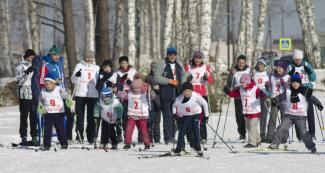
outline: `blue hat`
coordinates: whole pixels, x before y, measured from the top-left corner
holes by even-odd
[[[291,84],[293,82],[297,82],[301,84],[302,83],[300,74],[296,72],[296,73],[291,76]]]
[[[46,75],[44,79],[44,81],[51,81],[55,83],[58,78],[59,78],[58,74],[54,73],[50,73],[46,74]]]
[[[177,50],[176,47],[171,47],[167,48],[167,54],[177,54]]]
[[[111,88],[107,87],[103,87],[101,91],[101,95],[106,95],[104,96],[111,97],[113,94]]]

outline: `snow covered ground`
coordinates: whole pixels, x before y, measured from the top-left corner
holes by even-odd
[[[0,144],[5,146],[0,148],[0,172],[68,172],[108,172],[112,173],[117,172],[121,173],[134,172],[176,173],[219,172],[261,172],[265,173],[272,172],[293,172],[297,173],[304,172],[312,173],[325,171],[325,143],[322,139],[316,115],[315,114],[317,135],[316,146],[321,155],[313,155],[305,148],[303,143],[298,142],[294,137],[294,142],[288,145],[290,150],[298,150],[293,152],[263,153],[249,153],[248,150],[243,148],[244,143],[237,140],[238,136],[236,128],[233,103],[231,102],[224,136],[225,140],[239,153],[230,153],[228,148],[219,140],[215,148],[211,148],[213,141],[213,133],[209,128],[209,136],[207,145],[208,149],[204,154],[210,157],[209,160],[193,157],[170,157],[146,159],[138,159],[139,154],[145,154],[160,153],[155,151],[168,151],[173,147],[172,145],[158,144],[148,152],[139,152],[139,147],[143,147],[143,145],[137,145],[128,151],[113,151],[105,152],[102,150],[82,150],[81,145],[77,144],[72,146],[67,150],[60,150],[58,145],[57,147],[58,151],[54,153],[53,146],[51,151],[45,152],[23,149],[11,149],[10,145],[12,142],[16,143],[20,142],[18,131],[19,123],[19,112],[17,106],[11,107],[0,108]],[[210,124],[215,128],[216,127],[219,114],[214,114],[210,120]],[[315,95],[319,97],[324,104],[325,102],[325,96],[324,92],[316,92]],[[223,127],[226,113],[223,113],[221,120],[221,127]],[[219,133],[222,134],[222,128],[219,128]],[[267,144],[262,144],[262,147],[267,147]],[[225,112],[227,105],[223,105]],[[117,147],[122,148],[123,144]]]

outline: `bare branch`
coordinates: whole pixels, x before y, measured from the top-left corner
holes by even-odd
[[[53,22],[61,24],[65,24],[61,21],[60,21],[52,19],[49,18],[38,14],[37,16],[43,19]]]
[[[42,24],[43,24],[47,26],[50,26],[54,28],[58,31],[62,33],[63,35],[65,33],[64,30],[63,30],[52,24],[44,22],[43,20],[41,23]]]
[[[35,4],[43,6],[48,7],[55,9],[56,9],[62,12],[63,10],[60,8],[54,5],[49,4],[36,1],[33,1],[34,4],[35,2]]]

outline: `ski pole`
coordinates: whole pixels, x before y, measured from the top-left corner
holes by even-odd
[[[321,127],[323,131],[325,127],[323,117],[321,111],[318,112],[320,112],[320,116],[322,121],[321,120],[322,124],[322,127]],[[316,109],[316,111],[317,111],[317,110]]]
[[[317,109],[316,108],[316,112],[315,110],[319,124],[320,129],[323,141],[325,141],[323,132],[321,126],[321,124],[319,116]]]
[[[216,132],[218,132],[218,130],[220,123],[222,113],[222,109],[221,108],[220,112],[217,125]],[[213,142],[214,140],[212,148],[214,148],[214,147],[216,143],[216,139],[217,135],[215,133],[214,138]],[[221,106],[223,103],[223,101],[225,96],[224,96],[221,101]],[[229,106],[229,103],[228,104]]]
[[[230,101],[232,100],[229,100],[229,101],[226,112],[225,121],[222,134],[222,139],[224,136],[224,134],[226,126],[227,118],[229,109]]]
[[[224,140],[212,127],[208,122],[207,124],[208,126],[218,137],[227,147],[231,152],[232,153],[237,153],[237,151],[234,151]]]

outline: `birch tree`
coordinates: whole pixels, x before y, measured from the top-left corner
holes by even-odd
[[[182,40],[182,53],[181,55],[183,59],[183,63],[184,61],[188,61],[191,56],[191,46],[190,42],[189,27],[189,14],[188,7],[189,9],[189,4],[188,0],[183,0],[182,5]]]
[[[257,40],[255,46],[254,56],[253,57],[252,62],[256,62],[254,61],[261,56],[263,49],[264,44],[265,26],[265,20],[267,12],[267,10],[268,0],[260,0],[259,3],[259,14],[258,21],[257,36]]]
[[[158,35],[157,30],[157,24],[161,22],[157,20],[158,15],[157,14],[157,5],[156,7],[157,1],[155,0],[150,0],[150,4],[149,15],[150,19],[149,19],[151,27],[150,36],[151,51],[151,55],[153,59],[158,59],[158,57],[160,57],[157,44]],[[159,1],[158,2],[159,4]]]
[[[30,27],[31,40],[32,48],[36,53],[42,53],[40,52],[41,48],[40,41],[39,23],[39,19],[37,16],[37,10],[36,6],[38,6],[33,2],[38,2],[38,0],[28,0],[29,13]]]
[[[115,22],[116,20],[115,26],[114,43],[114,52],[113,57],[119,57],[123,55],[123,42],[124,38],[123,37],[124,29],[123,25],[124,11],[124,0],[118,0],[120,1],[116,1],[116,15]]]
[[[239,28],[238,39],[236,51],[235,55],[236,59],[239,55],[244,55],[245,53],[245,39],[246,23],[246,0],[242,0],[241,8],[241,12]]]
[[[183,54],[182,41],[182,0],[175,0],[175,18],[174,22],[175,30],[175,42],[179,56],[180,60],[184,61],[184,57],[180,56]]]
[[[86,11],[85,15],[86,21],[85,19],[86,29],[86,33],[85,48],[84,53],[90,50],[94,52],[95,50],[95,24],[94,19],[93,4],[92,0],[86,0],[85,3],[85,11]]]
[[[1,0],[0,3],[0,36],[1,46],[2,44],[0,51],[1,63],[0,61],[1,67],[0,65],[1,69],[5,69],[2,72],[1,76],[12,76],[13,74],[13,72],[11,66],[10,48],[9,33],[9,29],[10,31],[9,24],[9,12],[6,0]]]
[[[24,30],[23,35],[24,35],[23,44],[24,49],[28,49],[32,48],[31,32],[30,27],[29,10],[29,6],[28,1],[21,1],[22,5],[23,15],[23,22],[24,28],[23,26]]]
[[[129,43],[128,52],[129,61],[131,65],[135,65],[136,53],[137,49],[136,48],[136,36],[135,19],[136,14],[135,9],[135,0],[128,0],[128,30],[129,28],[128,35],[128,39]]]
[[[171,45],[172,33],[173,17],[174,4],[174,0],[167,0],[167,4],[165,21],[164,32],[164,55],[166,55],[166,49]]]
[[[246,28],[245,36],[246,34],[245,45],[246,46],[245,50],[247,58],[247,64],[251,64],[253,61],[252,62],[253,44],[253,1],[251,0],[245,0],[246,2]]]
[[[316,31],[316,22],[315,24],[316,19],[315,18],[314,5],[312,1],[313,0],[305,0],[306,4],[306,10],[307,20],[309,23],[308,30],[309,30],[311,45],[311,52],[310,57],[313,63],[315,68],[320,68],[322,65],[320,51],[320,47],[318,35]]]
[[[200,35],[200,49],[204,55],[205,59],[205,62],[208,62],[210,53],[211,37],[211,23],[212,19],[211,12],[211,0],[202,0],[201,14]]]
[[[198,50],[199,48],[199,39],[197,17],[197,12],[196,8],[198,4],[197,0],[189,0],[189,6],[188,11],[189,15],[188,20],[189,18],[188,24],[189,22],[189,31],[191,47],[191,54],[194,50]]]

